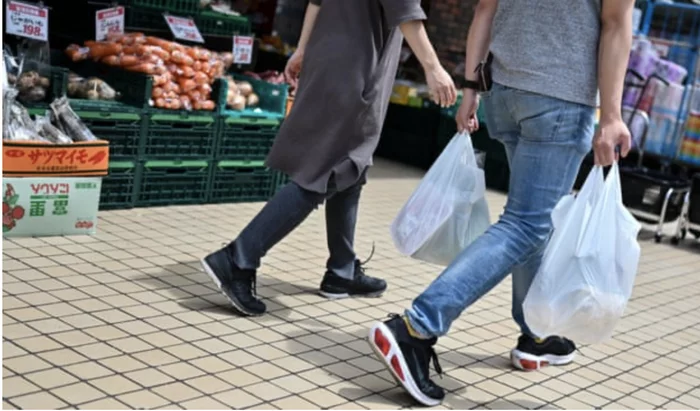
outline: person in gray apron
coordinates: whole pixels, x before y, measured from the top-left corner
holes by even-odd
[[[289,61],[285,73],[289,82],[299,85],[294,106],[281,128],[267,159],[267,165],[290,176],[291,182],[278,192],[232,243],[202,259],[203,268],[237,311],[245,315],[262,315],[267,307],[255,294],[256,271],[266,253],[307,218],[310,213],[325,201],[328,249],[330,253],[326,273],[321,283],[320,294],[329,298],[381,296],[387,286],[384,280],[367,276],[354,251],[354,239],[360,193],[377,146],[392,90],[404,37],[424,68],[432,100],[444,106],[455,104],[456,91],[452,80],[442,67],[429,41],[422,21],[426,17],[417,0],[311,0],[307,10],[298,48]]]
[[[519,0],[479,0],[468,36],[465,69],[465,85],[476,82],[475,69],[491,53],[493,86],[483,94],[488,134],[503,143],[511,171],[507,204],[499,221],[473,242],[416,298],[404,314],[376,324],[371,328],[369,341],[377,356],[400,383],[418,402],[430,406],[438,405],[444,397],[444,390],[430,379],[430,362],[441,373],[434,346],[463,312],[512,273],[512,316],[521,334],[511,354],[513,368],[533,371],[548,365],[564,365],[573,362],[576,352],[576,344],[563,336],[537,336],[528,328],[523,311],[523,302],[540,265],[552,228],[551,214],[560,199],[571,192],[582,161],[593,145],[597,165],[611,165],[615,159],[615,147],[619,146],[623,157],[630,149],[630,133],[622,119],[622,94],[632,37],[632,16],[635,0],[539,0],[535,2]],[[466,89],[456,120],[459,129],[474,130],[478,98],[475,89]],[[595,114],[598,92],[600,96],[600,124],[595,135]]]

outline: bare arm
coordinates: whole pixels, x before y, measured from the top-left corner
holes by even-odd
[[[621,106],[625,77],[632,41],[632,14],[634,6],[634,0],[611,0],[602,2],[601,23],[601,34],[599,42],[598,69],[598,84],[600,93],[601,115],[601,122],[621,119]]]
[[[430,90],[433,101],[442,106],[447,107],[455,104],[457,93],[452,79],[442,66],[434,49],[430,42],[426,31],[423,22],[419,20],[412,20],[401,23],[399,27],[413,52],[423,67],[426,76],[426,80]]]
[[[620,154],[624,157],[628,154],[631,146],[631,138],[629,130],[622,118],[621,107],[624,82],[632,40],[632,29],[631,25],[634,0],[609,0],[602,2],[601,21],[601,33],[599,42],[598,69],[598,86],[600,94],[601,113],[599,125],[593,146],[596,164],[607,166],[612,164],[617,160],[616,147],[620,147]]]
[[[478,65],[487,55],[489,50],[491,38],[491,30],[493,19],[497,9],[498,0],[480,0],[476,6],[474,16],[468,34],[466,45],[465,78],[472,81],[478,80],[475,70]],[[476,91],[468,88],[463,91],[463,100],[457,114],[456,119],[458,130],[473,132],[479,128],[479,124],[476,112],[479,102],[479,97]]]
[[[313,2],[310,2],[307,8],[305,15],[301,33],[297,49],[302,51],[302,54],[305,49],[314,26],[318,14],[321,6]]]
[[[440,62],[434,49],[430,42],[426,31],[423,22],[418,20],[404,22],[399,26],[409,46],[425,70],[430,70],[440,66]]]
[[[485,58],[488,53],[491,37],[491,29],[494,16],[496,12],[498,0],[480,0],[475,9],[474,17],[468,33],[466,48],[465,77],[468,80],[476,80],[477,76],[475,70],[479,63]]]

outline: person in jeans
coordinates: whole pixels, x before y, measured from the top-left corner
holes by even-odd
[[[403,316],[393,315],[388,321],[375,324],[368,336],[374,351],[405,389],[418,401],[426,405],[437,405],[444,397],[444,391],[429,378],[429,366],[432,359],[437,371],[441,372],[433,346],[463,311],[502,281],[510,272],[513,276],[513,298],[512,315],[522,334],[511,356],[513,365],[518,369],[535,370],[548,364],[561,365],[574,361],[575,343],[559,335],[540,340],[529,331],[523,315],[522,303],[539,265],[552,228],[550,214],[560,199],[571,192],[580,164],[593,143],[596,163],[610,166],[616,159],[615,149],[619,146],[624,157],[630,149],[630,134],[621,117],[623,83],[631,45],[633,0],[540,0],[536,6],[521,0],[482,0],[477,4],[467,43],[466,80],[476,81],[474,70],[490,51],[493,57],[492,70],[494,85],[484,96],[486,120],[489,134],[504,144],[511,171],[510,190],[504,212],[498,222],[462,252],[440,276],[417,298]],[[474,90],[467,89],[457,116],[458,128],[473,131],[477,126],[475,114],[479,98]],[[598,133],[594,140],[595,112],[599,89],[601,115]]]
[[[298,49],[290,59],[285,72],[287,79],[298,88],[293,108],[281,127],[267,160],[267,165],[289,175],[292,182],[278,192],[232,243],[204,258],[201,265],[236,310],[245,315],[262,315],[267,307],[255,294],[256,271],[267,252],[306,219],[309,214],[325,201],[327,237],[330,256],[320,290],[322,295],[329,298],[356,296],[372,297],[381,295],[387,286],[384,280],[367,276],[354,253],[354,240],[360,194],[380,136],[398,66],[402,43],[404,37],[424,68],[433,100],[443,105],[454,104],[457,94],[453,81],[440,64],[421,21],[426,18],[418,0],[311,0],[306,13]]]

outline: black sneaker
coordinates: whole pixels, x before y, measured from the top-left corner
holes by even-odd
[[[202,260],[201,263],[205,271],[236,310],[242,314],[248,316],[257,316],[266,313],[266,305],[255,295],[256,281],[256,272],[253,270],[239,270],[233,262],[228,246],[209,255]]]
[[[574,361],[576,352],[576,346],[574,342],[566,338],[555,336],[551,336],[541,341],[527,335],[520,335],[518,342],[517,347],[511,351],[511,361],[514,367],[521,370],[530,371],[538,370],[548,365],[565,365]]]
[[[429,365],[432,360],[439,375],[443,374],[433,347],[437,341],[437,337],[427,340],[414,338],[409,333],[404,318],[393,314],[390,320],[376,324],[370,329],[369,342],[377,356],[384,364],[399,384],[416,400],[426,406],[435,406],[441,403],[445,396],[444,390],[430,379]]]
[[[325,297],[331,299],[338,299],[352,297],[379,297],[383,294],[387,287],[386,281],[382,279],[371,277],[366,275],[364,265],[356,259],[354,276],[352,280],[346,279],[330,271],[325,274],[320,287],[320,294]]]

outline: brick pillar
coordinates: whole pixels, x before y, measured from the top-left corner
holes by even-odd
[[[438,53],[440,60],[448,72],[452,73],[456,66],[464,61],[464,57],[467,33],[473,17],[474,7],[479,0],[431,0],[427,24],[427,29],[430,39]]]

